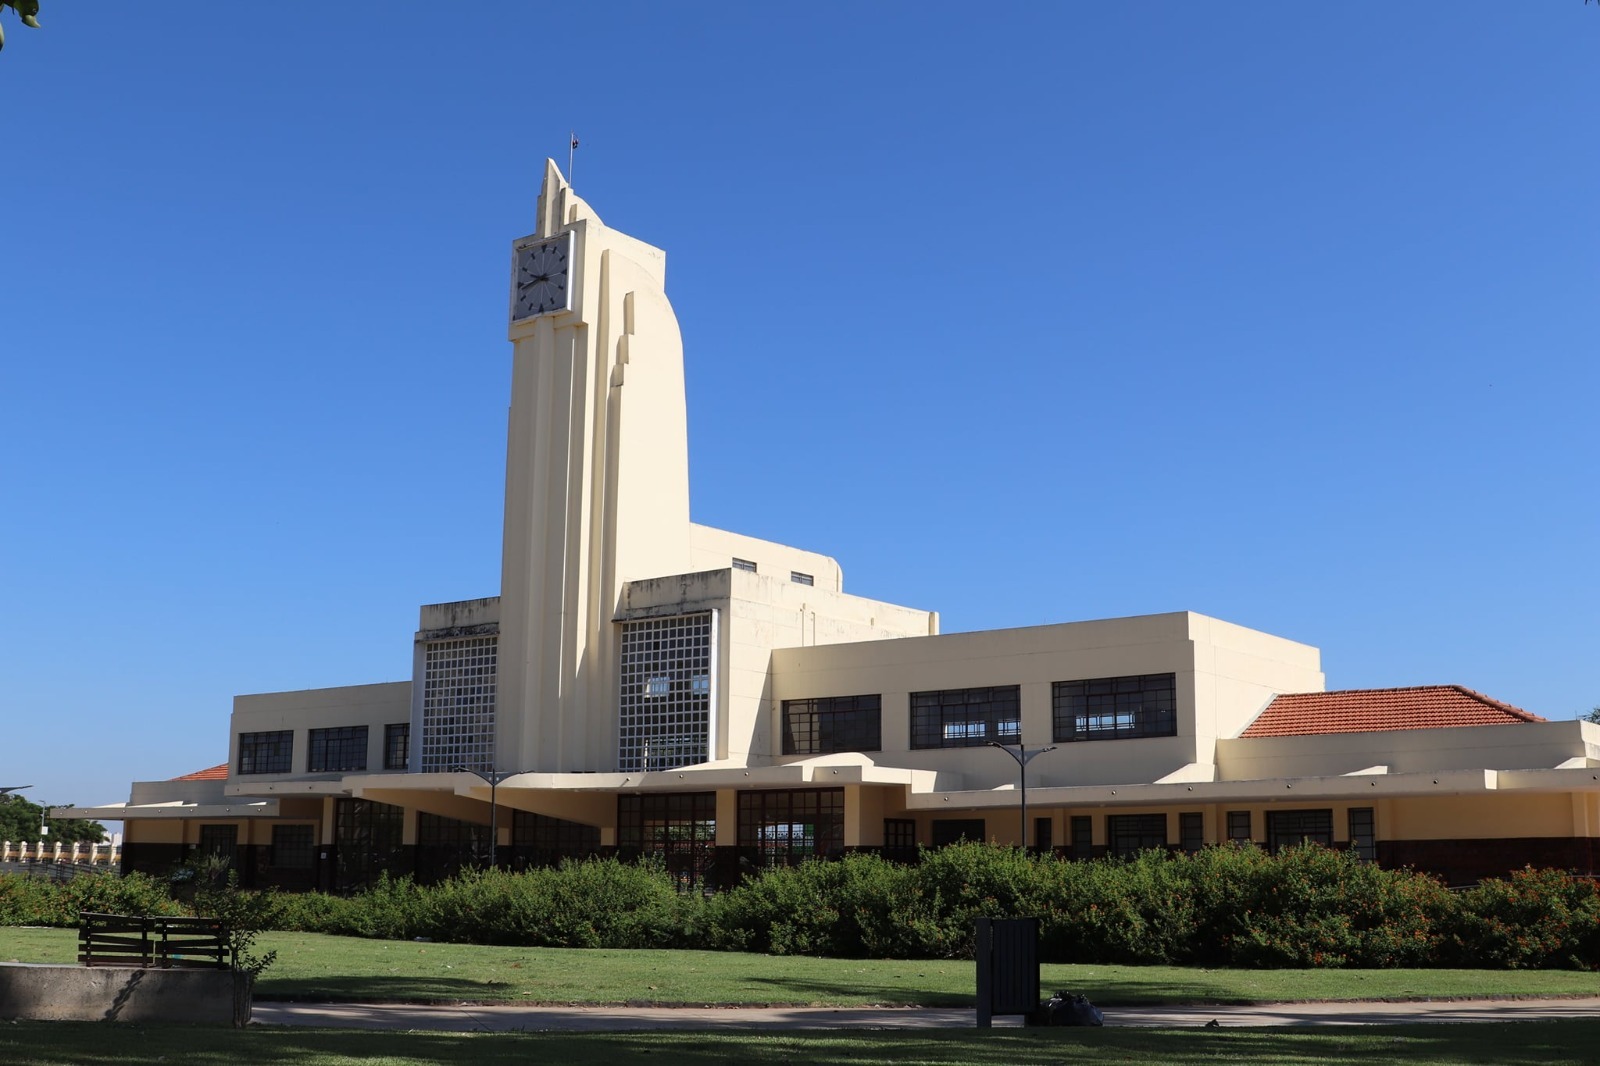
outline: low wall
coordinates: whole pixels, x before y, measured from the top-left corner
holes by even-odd
[[[0,1020],[170,1022],[233,1025],[233,971],[210,969],[150,969],[42,964],[0,963]]]

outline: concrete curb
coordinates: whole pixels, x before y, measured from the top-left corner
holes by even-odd
[[[470,1032],[629,1031],[660,1029],[837,1029],[974,1028],[977,1014],[970,1008],[676,1008],[609,1006],[579,1007],[542,1007],[479,1005],[410,1005],[259,1002],[254,1007],[255,1024],[289,1026]],[[1105,1010],[1107,1026],[1201,1028],[1214,1020],[1222,1027],[1259,1027],[1600,1019],[1600,996],[1578,999],[1490,1000],[1268,1004],[1245,1006],[1112,1007]],[[996,1027],[1020,1027],[1021,1017],[998,1017]]]

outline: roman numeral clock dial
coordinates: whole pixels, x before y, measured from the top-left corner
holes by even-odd
[[[513,285],[512,321],[517,321],[555,312],[571,310],[570,268],[572,259],[572,234],[568,232],[559,236],[519,247],[516,252]]]

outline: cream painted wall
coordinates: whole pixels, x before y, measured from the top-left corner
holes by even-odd
[[[686,614],[710,610],[718,611],[717,688],[721,712],[713,715],[712,760],[744,765],[767,765],[778,745],[771,729],[769,678],[774,648],[852,641],[879,644],[926,633],[938,626],[935,614],[794,583],[784,578],[726,568],[633,582],[624,589],[619,616],[628,619]],[[616,718],[613,711],[609,717],[614,731]]]
[[[1568,759],[1585,757],[1587,748],[1580,721],[1561,721],[1490,726],[1220,740],[1215,747],[1220,780],[1248,780],[1350,773],[1382,764],[1391,773],[1484,768],[1507,769],[1553,768]]]
[[[789,648],[772,652],[772,690],[767,709],[770,736],[778,737],[783,699],[880,693],[882,697],[883,764],[937,771],[937,789],[1001,787],[1016,782],[1016,764],[1001,753],[969,748],[910,749],[910,692],[1012,684],[1021,686],[1023,741],[1030,746],[1044,746],[1052,741],[1051,685],[1055,681],[1168,672],[1176,674],[1179,704],[1178,736],[1070,744],[1036,759],[1029,767],[1030,786],[1151,782],[1190,763],[1211,763],[1211,740],[1219,729],[1254,715],[1271,690],[1318,691],[1323,683],[1317,649],[1187,612],[900,640],[886,643]]]
[[[613,617],[627,580],[690,570],[686,415],[681,342],[675,317],[664,293],[665,253],[605,226],[548,162],[535,237],[574,233],[572,311],[512,323],[509,336],[514,345],[512,403],[509,421],[496,716],[498,761],[502,767],[545,771],[601,769],[614,761],[616,715],[597,711],[614,707],[617,652]]]
[[[1527,795],[1467,796],[1392,800],[1387,806],[1379,826],[1380,840],[1485,839],[1516,837],[1559,837],[1591,834],[1575,833],[1574,804],[1571,796],[1562,792]]]
[[[229,758],[231,785],[275,782],[293,778],[337,781],[343,773],[310,774],[306,771],[310,729],[366,725],[368,729],[368,770],[383,768],[384,725],[411,722],[411,682],[396,682],[380,684],[236,696],[230,725]],[[291,730],[294,734],[294,748],[290,773],[237,775],[239,734]]]
[[[836,560],[828,556],[697,524],[690,524],[691,568],[694,572],[729,568],[734,558],[756,563],[758,574],[787,581],[793,572],[812,575],[817,589],[842,593],[842,570]]]

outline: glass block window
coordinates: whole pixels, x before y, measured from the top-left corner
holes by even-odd
[[[358,726],[316,729],[309,730],[309,740],[307,772],[335,772],[364,771],[367,765],[368,726]]]
[[[787,755],[806,755],[853,751],[881,751],[881,695],[872,694],[782,701],[782,754]]]
[[[987,839],[985,819],[933,819],[931,826],[933,847],[943,847],[963,840],[982,842]]]
[[[1165,673],[1056,682],[1053,686],[1054,741],[1064,742],[1174,736],[1177,731],[1175,674]]]
[[[1204,815],[1200,812],[1183,812],[1179,814],[1180,846],[1186,852],[1192,853],[1200,851],[1204,846]]]
[[[293,733],[290,729],[281,731],[244,733],[239,734],[238,774],[288,773],[291,769],[291,760],[293,745]]]
[[[513,867],[517,869],[558,865],[564,858],[583,859],[598,855],[600,848],[600,829],[595,826],[537,813],[515,810],[512,823]]]
[[[1108,853],[1125,858],[1132,858],[1142,851],[1152,849],[1165,849],[1167,842],[1167,819],[1165,814],[1145,814],[1141,815],[1107,815],[1107,837]]]
[[[460,767],[490,771],[494,765],[495,710],[498,636],[486,636],[429,642],[425,646],[422,719],[421,771],[444,772]]]
[[[1349,837],[1351,850],[1360,858],[1367,861],[1377,861],[1375,835],[1375,808],[1367,808],[1350,808],[1348,812]]]
[[[911,717],[911,745],[912,749],[925,748],[982,746],[992,741],[1006,744],[1014,744],[1020,741],[1020,687],[1016,685],[913,693],[910,697]]]
[[[309,825],[275,824],[272,828],[271,846],[268,863],[273,867],[287,869],[308,869],[312,867],[315,844],[315,826]]]
[[[1267,811],[1267,847],[1274,851],[1303,843],[1313,843],[1331,847],[1333,840],[1333,822],[1331,809],[1312,809],[1308,810]]]
[[[1253,836],[1250,811],[1229,811],[1226,816],[1228,837],[1229,842],[1243,844],[1253,842]]]
[[[341,798],[335,800],[334,832],[336,855],[336,880],[340,891],[359,889],[373,883],[383,870],[399,875],[407,872],[402,843],[404,811],[402,807],[365,799]]]
[[[844,841],[844,793],[842,788],[740,792],[738,796],[738,842],[746,858],[761,867],[796,865],[808,857],[841,855]]]
[[[658,771],[709,761],[712,711],[714,699],[716,611],[622,623],[622,659],[619,690],[619,769],[626,771]]]
[[[409,766],[409,736],[410,722],[389,724],[385,726],[384,750],[384,770],[407,770]]]
[[[716,794],[712,792],[667,794],[624,794],[618,796],[618,846],[625,853],[659,856],[681,891],[711,891],[714,887],[710,878],[715,852],[716,822]]]
[[[1071,840],[1070,851],[1072,859],[1085,860],[1093,858],[1093,834],[1092,818],[1088,816],[1072,816],[1070,822]]]

